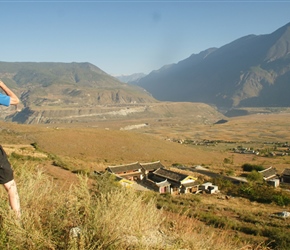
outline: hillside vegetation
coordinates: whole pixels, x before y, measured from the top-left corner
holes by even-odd
[[[1,216],[0,249],[29,249],[33,250],[46,249],[76,249],[80,250],[97,249],[194,249],[241,249],[242,243],[232,241],[228,234],[221,233],[217,230],[208,228],[194,219],[190,219],[171,213],[156,208],[156,199],[148,193],[137,193],[130,189],[124,189],[114,183],[109,176],[93,179],[93,184],[89,184],[87,176],[79,176],[76,182],[69,188],[60,191],[59,186],[50,178],[38,167],[39,159],[20,159],[13,155],[9,158],[13,164],[18,184],[22,208],[22,221],[15,220],[14,215],[11,211],[7,212],[6,195],[1,189],[0,195],[1,199],[0,206]]]
[[[18,184],[23,212],[22,224],[17,224],[13,218],[13,212],[1,218],[2,228],[1,235],[1,248],[19,249],[19,245],[29,249],[223,249],[285,249],[289,241],[287,224],[289,219],[283,220],[270,216],[280,211],[289,210],[289,205],[282,193],[275,194],[279,199],[268,197],[273,203],[259,201],[259,197],[266,189],[259,184],[254,183],[249,186],[237,186],[196,173],[179,170],[173,166],[183,165],[189,167],[201,165],[214,172],[229,176],[240,176],[244,174],[242,167],[245,163],[265,167],[274,166],[280,174],[289,164],[289,156],[279,157],[268,157],[245,154],[234,154],[232,148],[239,146],[271,150],[275,148],[275,143],[289,141],[289,113],[255,114],[232,118],[221,124],[193,123],[186,116],[152,119],[150,125],[124,130],[130,124],[137,124],[138,119],[110,120],[87,124],[35,125],[29,125],[1,122],[0,129],[1,142],[8,153],[15,170],[15,178]],[[199,181],[214,181],[222,192],[218,195],[161,196],[150,191],[141,193],[119,188],[109,176],[98,177],[92,174],[94,170],[103,171],[107,166],[137,162],[149,162],[159,160],[167,167],[197,177]],[[1,192],[1,214],[7,214],[7,195],[3,188]],[[205,140],[220,141],[213,145],[198,143]],[[183,144],[187,140],[194,140],[197,144]],[[248,177],[255,178],[254,173]],[[131,219],[127,218],[129,210]],[[267,189],[269,195],[273,191]]]

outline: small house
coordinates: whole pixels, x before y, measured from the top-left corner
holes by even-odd
[[[166,180],[160,181],[155,181],[151,179],[147,178],[142,180],[142,184],[147,187],[161,194],[170,193],[170,188],[171,184]]]
[[[290,183],[290,169],[288,168],[284,169],[284,170],[281,175],[281,182],[286,183]]]
[[[257,171],[261,174],[262,174],[264,180],[267,181],[271,179],[273,179],[277,178],[277,174],[276,169],[271,166],[271,167],[268,168],[260,171]]]
[[[121,177],[129,180],[134,181],[142,180],[144,177],[143,172],[142,174],[142,169],[141,165],[137,162],[134,163],[121,165],[113,166],[108,166],[106,170],[111,173]]]
[[[161,163],[160,161],[154,161],[156,162],[140,163],[140,165],[141,165],[144,176],[149,174],[150,173],[151,173],[160,168],[164,168],[164,167]]]
[[[206,182],[208,183],[201,184],[199,187],[199,190],[204,191],[204,192],[212,194],[218,192],[218,186],[214,185],[210,182]]]
[[[199,186],[195,180],[194,182],[190,182],[186,183],[186,182],[181,185],[181,193],[194,193],[198,191],[198,186]]]
[[[116,180],[121,186],[126,187],[132,187],[134,184],[135,183],[127,179],[117,176],[116,175]]]
[[[148,175],[148,178],[156,182],[159,182],[167,180],[170,184],[170,193],[174,194],[187,193],[192,192],[197,189],[197,185],[196,182],[197,178],[187,175],[176,172],[164,168],[160,168]]]
[[[280,180],[277,178],[273,179],[267,180],[267,184],[268,184],[274,187],[278,187],[280,184]]]

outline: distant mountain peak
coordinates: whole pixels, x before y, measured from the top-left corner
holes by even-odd
[[[269,39],[274,42],[273,43],[266,56],[266,61],[270,62],[286,56],[290,56],[290,23],[289,23],[278,29],[269,35]]]
[[[122,82],[126,83],[130,83],[136,81],[137,81],[143,77],[147,75],[143,73],[133,73],[135,74],[127,75],[123,75],[115,76],[115,78],[116,78]]]
[[[225,108],[244,106],[290,106],[290,99],[286,93],[290,93],[290,22],[270,34],[260,35],[251,34],[237,39],[219,48],[213,48],[203,51],[198,54],[193,54],[187,58],[179,62],[152,72],[138,81],[138,85],[145,89],[157,99],[163,101],[179,101],[202,102]]]
[[[55,106],[59,105],[65,107],[77,106],[82,107],[109,104],[139,103],[156,101],[149,94],[139,88],[123,83],[100,69],[91,63],[59,63],[43,62],[39,63],[27,62],[20,62],[14,63],[0,62],[0,79],[12,86],[16,93],[21,93],[20,98],[24,107],[34,107]]]

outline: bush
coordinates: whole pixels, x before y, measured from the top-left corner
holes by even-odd
[[[248,163],[246,163],[242,165],[242,167],[243,171],[250,172],[254,170],[257,171],[261,171],[265,169],[263,166],[250,164]]]
[[[224,158],[223,162],[226,164],[228,164],[232,163],[232,160],[228,158]]]
[[[10,158],[21,161],[43,161],[43,158],[36,157],[28,155],[26,156],[12,152],[10,156]]]
[[[213,183],[213,184],[218,186],[220,190],[224,191],[225,192],[226,192],[235,188],[236,188],[236,185],[235,185],[229,180],[221,178],[215,178],[210,181]]]
[[[49,157],[53,162],[51,163],[55,166],[62,168],[66,170],[70,170],[71,168],[71,166],[69,164],[59,157],[55,155],[50,154]]]
[[[263,230],[263,235],[271,239],[268,244],[271,249],[287,250],[289,249],[290,241],[290,237],[289,232],[280,228],[267,228]]]
[[[263,182],[263,176],[255,170],[252,170],[251,173],[250,172],[247,176],[247,180],[255,182]]]
[[[290,195],[288,192],[282,191],[278,191],[274,188],[270,186],[253,183],[247,183],[241,185],[237,188],[235,189],[231,189],[230,194],[236,196],[240,196],[248,199],[252,201],[256,201],[262,203],[269,203],[267,204],[274,202],[278,205],[281,206],[289,205],[290,203]]]

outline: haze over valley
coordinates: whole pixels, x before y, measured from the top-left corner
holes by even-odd
[[[21,111],[13,114],[2,112],[2,118],[21,123],[49,123],[86,121],[106,119],[125,115],[121,111],[129,104],[126,116],[149,117],[150,109],[159,111],[154,115],[162,117],[166,115],[166,111],[153,107],[161,102],[178,102],[190,102],[192,106],[196,103],[204,103],[205,113],[215,109],[225,113],[233,108],[244,109],[256,107],[263,108],[276,107],[289,107],[289,75],[290,53],[288,44],[290,43],[290,23],[269,34],[265,35],[251,35],[240,38],[219,48],[210,48],[175,64],[165,66],[158,70],[153,71],[149,74],[130,84],[121,82],[91,63],[53,63],[49,62],[35,63],[20,62],[16,63],[0,62],[0,78],[15,89],[22,102]],[[214,122],[221,118],[221,113],[211,120]],[[249,113],[248,110],[236,114]],[[174,105],[168,104],[169,110]],[[169,111],[173,114],[174,110]]]
[[[2,226],[0,248],[19,249],[21,245],[28,249],[187,249],[240,250],[244,249],[263,250],[287,250],[290,243],[288,213],[290,209],[289,182],[282,182],[284,170],[289,170],[290,156],[290,98],[290,22],[270,34],[244,36],[218,48],[209,48],[173,64],[169,64],[146,75],[135,74],[130,77],[115,77],[89,62],[0,62],[0,77],[22,100],[16,110],[12,107],[1,107],[0,130],[1,143],[7,152],[15,170],[23,209],[23,224],[14,224],[10,213],[0,221]],[[175,176],[196,180],[195,188],[209,183],[219,188],[217,193],[190,189],[190,193],[159,193],[133,178],[138,172],[123,172],[129,179],[109,174],[108,168],[140,164],[161,164]],[[266,177],[264,170],[274,172],[275,187]],[[161,191],[168,180],[157,181]],[[7,210],[7,205],[0,205],[1,214]],[[122,188],[122,182],[133,188]],[[0,192],[1,200],[5,200],[4,193]],[[181,186],[188,188],[188,181]],[[180,186],[168,189],[178,190]]]

